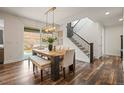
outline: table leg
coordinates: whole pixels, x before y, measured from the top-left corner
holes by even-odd
[[[50,60],[52,61],[51,64],[51,79],[55,81],[59,79],[60,77],[59,71],[60,71],[59,67],[60,57],[58,56],[54,57]]]
[[[35,73],[35,65],[33,63],[33,73]]]
[[[41,70],[41,81],[43,81],[43,70]]]

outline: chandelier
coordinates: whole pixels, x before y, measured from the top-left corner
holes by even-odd
[[[46,17],[46,25],[42,28],[42,32],[51,33],[56,31],[56,29],[54,21],[54,11],[56,8],[57,7],[53,7],[50,9],[45,13]],[[48,16],[51,11],[52,13],[52,17],[53,15],[52,20],[53,18],[52,22],[53,21],[52,24],[49,24],[48,21]]]

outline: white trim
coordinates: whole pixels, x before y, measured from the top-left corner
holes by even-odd
[[[24,60],[24,58],[21,58],[17,59],[4,61],[4,64],[12,63],[22,61]]]

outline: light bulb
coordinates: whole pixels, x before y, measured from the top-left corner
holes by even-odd
[[[121,18],[117,21],[123,21],[124,19],[122,18]]]
[[[47,32],[48,32],[48,29],[44,30]]]
[[[105,12],[105,15],[109,15],[111,13],[109,12]]]
[[[54,25],[53,29],[55,30],[56,28]]]

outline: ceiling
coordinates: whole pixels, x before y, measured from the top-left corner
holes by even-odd
[[[119,18],[122,18],[123,14],[122,12],[122,8],[120,7],[57,7],[55,11],[55,23],[58,24],[62,24],[72,21],[86,17],[88,17],[92,20],[96,22],[100,22],[101,23],[105,26],[109,26],[122,24],[123,23],[118,21]],[[51,8],[49,7],[1,7],[0,10],[1,11],[13,14],[14,15],[23,17],[39,21],[43,21],[44,22],[46,21],[46,17],[44,13]],[[52,20],[52,13],[49,13],[48,16],[49,21],[51,24]],[[110,13],[109,15],[105,15],[105,11],[106,12],[109,11]]]

